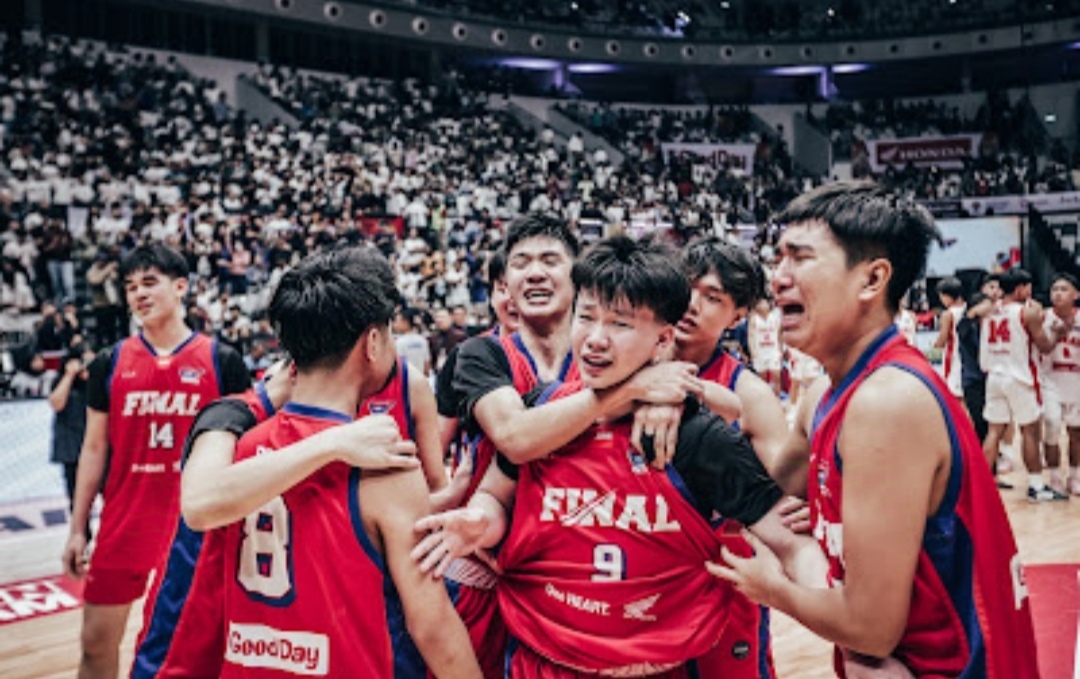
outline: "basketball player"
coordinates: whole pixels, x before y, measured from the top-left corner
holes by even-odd
[[[901,336],[913,347],[917,347],[917,320],[914,313],[910,310],[907,296],[901,301],[901,307],[895,317],[895,323]]]
[[[959,398],[963,398],[962,371],[959,336],[957,331],[961,320],[966,312],[966,305],[963,295],[963,286],[960,280],[954,277],[945,277],[938,282],[936,290],[945,308],[939,318],[939,332],[933,346],[943,350],[943,366],[942,375],[951,393]]]
[[[782,349],[780,335],[780,312],[774,308],[766,297],[758,300],[748,320],[748,334],[750,353],[754,369],[760,375],[771,385],[775,395],[779,397],[781,390],[781,381]]]
[[[779,244],[782,259],[772,283],[787,343],[819,359],[832,380],[829,392],[817,386],[805,400],[784,456],[810,460],[810,473],[800,480],[808,485],[814,534],[830,563],[828,590],[794,584],[763,542],[749,535],[756,554],[746,559],[724,552],[725,563],[708,567],[755,600],[789,614],[812,631],[850,653],[872,658],[896,658],[915,676],[984,676],[1032,679],[1038,676],[1032,624],[1018,555],[1005,512],[968,418],[923,356],[900,336],[893,323],[900,299],[925,266],[930,243],[940,237],[928,211],[912,203],[900,202],[871,183],[843,182],[820,187],[794,200],[777,219],[788,226]]]
[[[706,238],[690,244],[683,257],[683,265],[690,279],[691,293],[687,311],[674,328],[675,358],[699,365],[699,377],[704,385],[702,401],[715,413],[732,423],[748,437],[760,459],[767,464],[780,452],[787,435],[783,407],[768,384],[725,350],[719,342],[724,331],[738,323],[765,293],[765,278],[760,266],[745,250],[717,238]],[[761,678],[774,676],[771,659],[768,614],[737,592],[729,605],[733,611],[730,622],[717,646],[696,662],[696,675],[702,679],[737,679],[741,677]],[[733,522],[727,522],[718,529],[728,534],[727,539],[738,539],[739,526]],[[728,405],[732,396],[736,407]]]
[[[142,330],[99,355],[89,366],[87,426],[79,465],[70,534],[62,557],[65,574],[78,579],[86,575],[79,677],[117,677],[118,649],[132,603],[144,594],[151,571],[160,566],[179,517],[179,470],[182,445],[199,408],[223,394],[243,392],[251,384],[243,361],[235,351],[191,330],[183,321],[188,269],[183,255],[157,244],[137,247],[122,261],[120,273],[125,285],[126,301]],[[87,570],[85,529],[93,501],[100,489],[105,503],[96,540]]]
[[[980,365],[987,374],[985,417],[989,425],[984,447],[985,458],[991,466],[999,454],[1001,440],[1010,421],[1015,423],[1020,431],[1023,460],[1028,473],[1028,499],[1032,502],[1066,500],[1068,496],[1046,486],[1042,473],[1040,450],[1042,407],[1042,397],[1036,350],[1045,354],[1050,353],[1061,335],[1047,336],[1043,326],[1044,314],[1042,307],[1031,296],[1031,275],[1023,269],[1015,268],[1001,275],[1002,303],[983,319],[980,340]]]
[[[394,660],[388,623],[391,586],[399,594],[409,631],[432,671],[439,677],[481,677],[467,634],[441,583],[423,575],[408,555],[417,542],[411,526],[429,511],[428,489],[419,471],[388,474],[365,472],[336,460],[309,471],[285,491],[224,531],[226,640],[222,678],[280,676],[279,671],[354,677],[394,677]],[[281,341],[298,368],[291,400],[273,417],[244,435],[237,445],[237,465],[256,456],[274,459],[278,450],[319,432],[352,423],[362,401],[378,393],[391,375],[396,361],[390,324],[398,297],[390,267],[380,255],[358,249],[343,249],[311,257],[283,276],[270,303],[269,314]],[[398,442],[398,427],[387,415],[360,419],[384,430],[388,440]],[[236,493],[242,503],[249,489],[238,486]]]
[[[819,362],[812,357],[792,347],[787,347],[791,373],[790,395],[789,400],[792,410],[792,415],[797,410],[802,396],[818,378],[824,374],[824,370]]]
[[[532,213],[513,222],[503,244],[507,254],[506,287],[521,324],[515,334],[472,338],[460,346],[452,386],[468,436],[476,441],[469,448],[473,478],[465,502],[480,484],[497,450],[516,462],[537,459],[570,442],[608,409],[637,400],[681,403],[688,391],[700,388],[689,364],[672,363],[656,367],[619,388],[601,394],[586,390],[538,408],[527,408],[523,398],[540,382],[577,379],[577,368],[573,360],[569,335],[574,295],[571,268],[579,248],[578,241],[564,222]],[[503,675],[505,632],[495,603],[495,573],[480,559],[471,557],[456,561],[446,576],[460,585],[456,603],[489,679]],[[669,455],[666,436],[657,436],[659,456]],[[657,418],[648,433],[671,426],[670,421]]]
[[[630,406],[593,425],[585,434],[548,457],[517,467],[500,455],[468,509],[428,517],[417,524],[419,530],[435,529],[412,554],[438,573],[454,555],[497,544],[506,532],[509,510],[514,516],[500,554],[499,604],[517,644],[508,663],[510,677],[572,677],[598,673],[614,676],[684,676],[682,663],[712,647],[726,623],[729,590],[710,585],[702,562],[719,548],[719,538],[705,518],[716,512],[741,521],[797,554],[798,541],[772,510],[782,496],[749,445],[717,416],[699,407],[683,419],[673,464],[665,471],[655,470],[630,446]],[[589,387],[601,391],[622,383],[641,367],[667,353],[674,338],[673,324],[683,317],[690,296],[688,283],[676,258],[664,247],[619,236],[599,242],[573,269],[578,292],[572,337],[583,383],[537,387],[528,399],[557,401]]]
[[[1067,273],[1059,273],[1053,280],[1050,291],[1052,307],[1046,315],[1044,330],[1047,335],[1061,337],[1051,353],[1043,356],[1043,375],[1045,379],[1043,424],[1045,436],[1044,450],[1047,466],[1050,470],[1050,488],[1061,494],[1080,495],[1080,314],[1077,309],[1077,302],[1080,297],[1080,286],[1075,278]],[[1067,479],[1060,472],[1061,453],[1060,444],[1063,423],[1067,432],[1069,459],[1069,471]]]

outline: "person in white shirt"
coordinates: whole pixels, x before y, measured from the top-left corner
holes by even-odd
[[[773,308],[768,299],[760,299],[748,319],[748,338],[751,357],[754,370],[771,385],[775,394],[779,396],[781,388],[781,374],[782,348],[780,338],[780,311]]]
[[[397,354],[414,367],[422,371],[425,376],[429,376],[431,371],[431,359],[430,346],[426,338],[417,329],[418,312],[414,309],[406,307],[399,310],[395,315],[392,328],[395,336],[395,346]]]
[[[1044,332],[1051,337],[1060,337],[1051,352],[1043,354],[1042,373],[1044,378],[1043,405],[1044,454],[1046,465],[1050,470],[1049,486],[1060,494],[1080,495],[1080,310],[1076,309],[1080,296],[1080,283],[1069,273],[1059,273],[1053,280],[1050,291],[1052,308],[1045,313]],[[1068,444],[1069,470],[1067,478],[1060,472],[1062,429],[1064,425]]]

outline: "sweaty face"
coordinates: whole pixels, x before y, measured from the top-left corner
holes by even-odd
[[[578,292],[571,332],[572,346],[584,384],[594,389],[602,389],[619,384],[671,346],[674,332],[672,326],[657,318],[652,310],[644,307],[633,307],[623,299],[610,306],[602,304],[594,292],[582,290]]]
[[[175,316],[182,303],[187,287],[187,279],[172,279],[155,268],[133,271],[125,280],[125,293],[127,303],[132,312],[143,325],[156,323]]]
[[[848,267],[845,253],[825,223],[814,221],[795,224],[788,227],[779,244],[780,261],[772,282],[775,304],[781,311],[781,328],[784,342],[816,358],[822,356],[835,342],[846,343],[845,334],[857,314],[858,297],[861,286],[861,265]]]
[[[712,272],[699,278],[692,283],[690,302],[686,312],[675,327],[675,341],[681,345],[716,344],[725,330],[738,320],[744,310],[737,308],[731,295],[725,292],[719,277]]]
[[[565,245],[557,239],[540,236],[527,239],[515,245],[509,255],[506,276],[507,287],[512,301],[523,321],[536,320],[566,313],[573,303],[573,288],[571,280],[572,258]]]

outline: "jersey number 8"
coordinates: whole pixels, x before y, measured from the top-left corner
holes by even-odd
[[[277,497],[244,519],[241,529],[242,533],[237,576],[237,580],[249,595],[257,600],[284,605],[291,601],[293,593],[291,566],[291,523],[288,509],[281,497]]]

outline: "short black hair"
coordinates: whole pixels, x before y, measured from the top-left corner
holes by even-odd
[[[283,347],[287,350],[299,369],[318,367],[334,368],[340,366],[365,332],[373,326],[386,326],[391,320],[400,301],[392,270],[385,258],[375,250],[358,247],[345,247],[311,255],[283,275],[272,296],[268,311],[269,319]]]
[[[624,235],[617,235],[597,242],[573,265],[572,278],[576,291],[588,290],[595,292],[603,304],[609,305],[624,299],[635,307],[647,307],[667,323],[674,324],[680,320],[688,307],[690,299],[690,287],[676,254],[668,247],[653,239],[634,240]]]
[[[155,268],[168,277],[174,279],[187,279],[189,272],[187,261],[181,253],[163,244],[155,243],[136,247],[121,261],[119,269],[120,279],[124,280],[134,273],[140,271],[145,271]]]
[[[962,299],[964,291],[962,282],[956,277],[951,276],[943,278],[937,283],[936,292],[940,295],[946,295],[954,299]]]
[[[1055,274],[1051,281],[1051,286],[1061,280],[1063,280],[1071,285],[1076,290],[1080,291],[1080,283],[1076,277],[1070,273],[1066,272],[1060,272]]]
[[[1000,283],[1001,289],[1004,294],[1013,294],[1019,286],[1033,283],[1033,278],[1029,272],[1021,268],[1013,268],[1000,275]]]
[[[707,236],[692,241],[684,252],[682,260],[687,275],[692,282],[709,274],[715,274],[720,280],[725,292],[730,295],[738,308],[750,308],[759,300],[766,297],[766,279],[762,266],[748,251],[743,248],[714,236]]]
[[[576,258],[580,251],[579,242],[565,221],[539,212],[531,212],[516,219],[509,226],[503,248],[508,255],[518,243],[531,238],[540,237],[550,238],[563,243],[572,258]]]
[[[495,287],[496,283],[503,281],[505,278],[507,259],[507,252],[505,248],[500,248],[492,253],[487,262],[487,284],[489,293]]]
[[[887,302],[893,312],[898,310],[903,296],[925,269],[931,242],[942,242],[941,234],[928,210],[913,201],[895,196],[873,182],[861,181],[847,181],[823,185],[796,198],[776,217],[776,222],[787,225],[815,221],[824,222],[844,250],[848,266],[882,257],[891,263],[893,271],[887,290]]]

